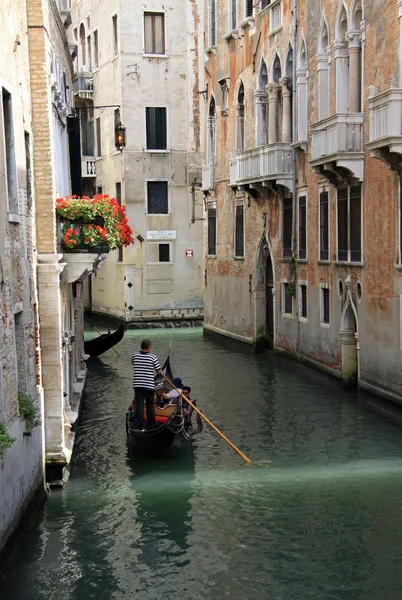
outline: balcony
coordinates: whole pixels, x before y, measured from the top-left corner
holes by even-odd
[[[392,169],[399,171],[402,158],[402,89],[393,87],[385,92],[376,95],[376,91],[374,86],[370,86],[369,105],[369,118],[370,124],[369,141],[367,148],[373,157],[377,158],[383,161]]]
[[[274,186],[281,185],[292,190],[292,148],[290,143],[283,142],[279,142],[239,153],[231,159],[230,172],[230,186],[246,189],[258,189],[259,186],[276,188]]]
[[[311,164],[315,172],[324,176],[335,185],[341,181],[348,181],[351,177],[359,181],[363,181],[364,167],[363,134],[363,113],[338,113],[314,124],[311,129],[312,137],[312,157]]]
[[[91,156],[92,157],[84,156],[82,157],[81,158],[81,174],[82,178],[95,178],[96,176],[96,162],[95,157]]]
[[[93,76],[92,72],[81,71],[75,74],[73,78],[73,89],[74,95],[79,97],[84,100],[92,100],[94,91],[93,86]]]
[[[214,191],[215,183],[215,164],[210,164],[208,165],[203,165],[202,170],[202,184],[201,189],[205,192],[210,192]]]

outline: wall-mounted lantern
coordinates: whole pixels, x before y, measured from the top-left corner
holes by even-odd
[[[115,143],[116,149],[122,151],[122,150],[126,145],[126,129],[120,122],[116,125],[115,130]]]

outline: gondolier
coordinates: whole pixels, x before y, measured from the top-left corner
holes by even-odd
[[[135,410],[136,417],[138,424],[138,428],[142,430],[144,427],[144,402],[146,403],[147,417],[147,429],[152,428],[155,424],[155,411],[153,399],[155,383],[155,372],[162,375],[162,370],[159,362],[156,356],[151,353],[152,345],[150,339],[144,339],[141,344],[141,350],[133,355],[132,362],[134,369],[133,382]]]

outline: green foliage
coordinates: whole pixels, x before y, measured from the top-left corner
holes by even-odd
[[[12,437],[8,434],[6,426],[3,422],[0,422],[0,458],[1,460],[4,456],[4,450],[5,450],[11,446],[15,440],[16,439]]]
[[[297,265],[296,261],[297,257],[295,253],[293,253],[291,259],[289,259],[290,275],[290,281],[288,284],[287,291],[287,295],[290,296],[295,296],[296,294],[296,289],[297,269]]]
[[[39,409],[35,406],[34,401],[28,394],[24,393],[18,393],[18,400],[20,416],[26,421],[28,431],[30,431],[41,424],[41,421]]]

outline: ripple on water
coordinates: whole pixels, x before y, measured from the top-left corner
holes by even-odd
[[[336,384],[295,364],[267,355],[244,354],[237,348],[229,350],[195,330],[176,331],[128,332],[118,348],[121,358],[110,352],[91,362],[74,451],[72,475],[66,491],[50,495],[42,520],[32,531],[22,553],[1,594],[1,599],[121,600],[128,598],[143,600],[267,600],[328,600],[400,600],[402,584],[402,440],[400,423],[378,413]],[[125,438],[125,411],[132,398],[130,355],[143,337],[152,336],[154,350],[163,361],[172,339],[172,363],[176,374],[191,385],[203,411],[250,459],[261,462],[260,466],[246,465],[207,425],[189,453],[174,460],[152,461],[135,458],[128,453]]]

